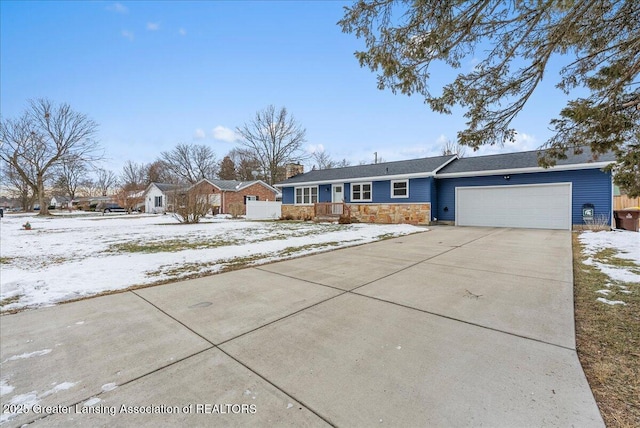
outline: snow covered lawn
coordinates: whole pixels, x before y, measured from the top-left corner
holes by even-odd
[[[595,300],[610,305],[626,305],[625,300],[611,300],[606,297],[612,293],[625,295],[640,292],[640,233],[620,230],[602,231],[597,232],[587,231],[580,234],[579,239],[584,247],[583,252],[588,258],[582,263],[595,267],[609,278],[609,282],[602,284],[603,289],[596,291],[600,295]]]
[[[196,225],[182,225],[169,215],[63,216],[48,218],[19,215],[6,215],[0,222],[0,311],[47,305],[108,291],[213,273],[233,267],[259,264],[297,256],[375,241],[387,237],[416,233],[427,229],[408,225],[387,225],[353,224],[349,225],[232,220],[222,217],[208,218]],[[23,230],[22,225],[29,221],[33,230]]]

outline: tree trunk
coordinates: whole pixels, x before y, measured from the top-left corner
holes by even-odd
[[[50,214],[48,208],[48,204],[45,199],[45,195],[44,182],[42,175],[38,175],[37,180],[37,191],[39,203],[40,205],[39,216],[47,216]]]

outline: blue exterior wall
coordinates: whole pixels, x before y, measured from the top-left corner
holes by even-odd
[[[332,188],[331,184],[326,184],[322,185],[318,185],[318,202],[331,202],[332,196]]]
[[[505,180],[503,175],[480,177],[446,178],[436,180],[437,198],[437,211],[432,208],[432,212],[438,212],[435,216],[440,220],[455,221],[455,187],[506,185],[538,184],[560,182],[572,182],[572,224],[583,224],[582,215],[582,207],[586,202],[595,205],[595,216],[605,215],[610,219],[612,208],[612,187],[611,174],[597,169],[589,169],[587,170],[561,171],[520,174],[509,174],[510,180]]]
[[[391,180],[375,181],[372,182],[372,202],[357,202],[360,203],[369,203],[373,204],[380,203],[424,203],[431,202],[431,196],[435,188],[435,181],[432,177],[423,178],[409,179],[409,198],[391,198]],[[332,194],[332,184],[320,184],[318,187],[318,202],[331,202]],[[283,187],[282,190],[283,195],[282,200],[282,204],[295,204],[295,199],[294,187]],[[345,202],[351,203],[351,183],[347,181],[344,185],[344,194]],[[360,181],[353,181],[353,183],[360,183]]]
[[[372,182],[372,201],[368,202],[361,202],[357,201],[357,203],[369,204],[388,203],[424,203],[431,202],[431,186],[432,178],[423,178],[409,179],[409,197],[405,198],[391,198],[391,180],[375,181]],[[351,203],[351,183],[346,183],[345,184],[345,201]],[[352,183],[360,183],[360,181],[353,181]]]
[[[283,187],[282,190],[282,204],[290,204],[288,205],[294,204],[295,201],[294,196],[294,187]]]

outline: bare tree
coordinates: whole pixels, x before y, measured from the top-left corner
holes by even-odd
[[[324,169],[339,168],[349,166],[350,162],[345,159],[338,161],[333,160],[327,151],[323,149],[314,151],[311,155],[312,159],[315,163],[315,167],[318,169]]]
[[[96,170],[96,177],[95,184],[99,191],[102,196],[107,196],[109,192],[112,188],[116,186],[117,182],[117,178],[113,172],[109,170],[101,169],[101,168]]]
[[[86,178],[80,182],[79,187],[77,191],[78,195],[82,197],[91,197],[100,196],[101,194],[100,190],[98,186],[95,181],[90,178]]]
[[[305,141],[306,130],[297,123],[293,116],[289,115],[285,107],[278,110],[272,105],[261,111],[257,112],[255,118],[236,129],[242,139],[242,144],[255,156],[267,178],[268,184],[273,184],[283,179],[284,168],[286,164],[306,157],[302,150],[302,146]]]
[[[218,163],[214,152],[209,146],[201,145],[178,144],[172,151],[161,153],[161,159],[164,163],[166,167],[182,181],[193,184],[203,178],[211,178],[217,175]]]
[[[314,162],[317,169],[329,169],[334,167],[333,162],[331,158],[328,153],[324,150],[315,150],[311,155],[312,159]]]
[[[143,164],[139,164],[128,160],[123,167],[119,182],[120,182],[120,187],[116,195],[116,200],[120,206],[126,209],[130,212],[138,207],[143,201],[143,194],[146,184],[147,166]]]
[[[457,154],[458,158],[462,158],[465,156],[467,147],[447,139],[447,142],[443,145],[442,152],[442,156]]]
[[[2,170],[2,180],[7,189],[12,197],[19,200],[21,208],[25,211],[32,211],[36,197],[36,196],[28,182],[21,177],[10,164],[3,162],[4,164]]]
[[[71,201],[76,198],[76,194],[81,182],[87,178],[87,170],[86,163],[73,156],[71,156],[62,161],[56,170],[54,187],[60,190],[65,196],[69,196]]]
[[[160,183],[176,183],[180,180],[173,174],[169,170],[166,164],[161,160],[157,160],[145,166],[145,186],[153,182]]]
[[[0,158],[12,166],[17,174],[31,187],[38,198],[40,206],[39,216],[49,214],[45,193],[45,182],[54,168],[64,161],[73,158],[83,162],[91,162],[100,159],[99,144],[93,139],[97,130],[97,124],[85,115],[72,110],[68,104],[55,105],[47,99],[30,100],[28,107],[20,118],[3,120],[0,125],[0,139],[4,142],[0,148]]]

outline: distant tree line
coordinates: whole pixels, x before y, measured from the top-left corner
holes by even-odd
[[[161,152],[157,159],[149,163],[126,162],[119,173],[102,168],[98,164],[105,158],[101,147],[95,139],[98,124],[83,114],[76,112],[67,104],[57,105],[46,99],[30,100],[24,114],[16,119],[2,119],[0,123],[0,136],[2,144],[0,151],[1,168],[0,173],[3,184],[13,198],[18,199],[23,209],[31,211],[38,203],[41,215],[48,215],[48,203],[53,195],[63,196],[73,200],[82,197],[112,196],[123,208],[132,209],[142,202],[143,191],[153,182],[188,185],[194,184],[203,178],[245,181],[260,179],[272,185],[286,178],[286,164],[310,161],[314,170],[344,167],[351,165],[346,159],[335,160],[321,147],[310,154],[305,151],[303,145],[306,141],[306,131],[284,107],[276,109],[273,105],[257,112],[253,119],[235,129],[239,136],[238,144],[219,161],[212,147],[203,144],[179,143],[173,149]],[[443,153],[459,152],[460,147],[448,142]],[[384,162],[376,155],[375,162]],[[360,164],[373,163],[363,160]]]

